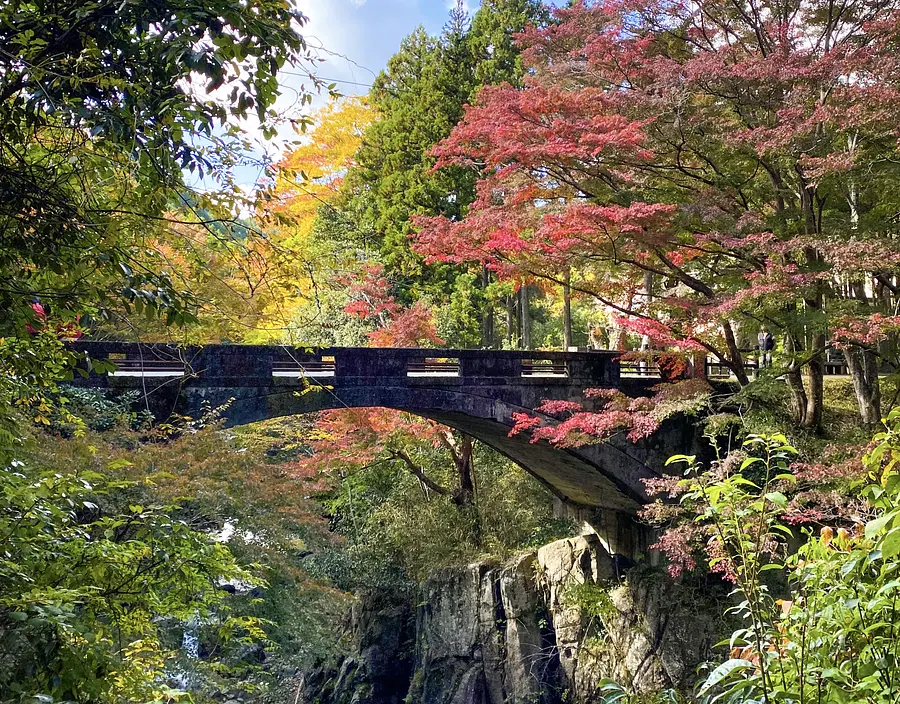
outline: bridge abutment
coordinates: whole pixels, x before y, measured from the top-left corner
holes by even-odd
[[[655,562],[656,551],[650,549],[657,539],[657,531],[645,524],[641,523],[633,512],[579,505],[557,497],[553,504],[554,516],[571,520],[580,535],[595,534],[610,554],[622,556],[635,563],[642,561]]]

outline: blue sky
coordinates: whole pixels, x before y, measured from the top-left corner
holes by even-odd
[[[310,45],[322,60],[315,68],[316,75],[336,84],[344,95],[364,94],[377,74],[397,50],[403,38],[421,24],[432,34],[438,33],[446,22],[449,10],[455,0],[297,0],[298,7],[310,19],[303,31]],[[280,113],[294,117],[301,111],[296,104],[297,92],[309,81],[292,71],[281,75],[281,83],[284,93],[277,106]],[[259,168],[250,166],[237,169],[237,177],[240,184],[249,190],[260,176]],[[284,148],[283,142],[264,143],[252,125],[247,125],[252,133],[256,133],[260,152],[264,150],[273,155],[279,154]],[[315,96],[313,107],[322,106],[328,97]],[[285,139],[295,139],[296,135],[286,128],[282,135]],[[468,0],[470,11],[477,8],[477,0]]]
[[[450,5],[449,0],[298,0],[299,8],[310,18],[305,32],[311,44],[323,47],[320,55],[328,60],[318,69],[321,76],[355,82],[369,83],[377,72],[385,66],[388,59],[397,49],[402,39],[420,24],[432,33],[437,33],[445,23]],[[365,92],[365,87],[349,84],[342,84],[343,93]]]

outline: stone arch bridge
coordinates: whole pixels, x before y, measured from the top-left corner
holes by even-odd
[[[593,511],[593,515],[631,513],[648,500],[642,479],[657,477],[668,455],[689,452],[697,440],[688,424],[667,425],[649,441],[633,444],[624,439],[572,449],[560,449],[544,443],[531,444],[527,436],[508,436],[515,412],[531,413],[545,399],[581,401],[584,388],[610,387],[634,394],[659,380],[624,376],[615,352],[559,352],[375,348],[302,349],[279,346],[225,345],[184,347],[162,344],[78,341],[70,346],[92,359],[110,359],[118,366],[114,373],[76,376],[75,385],[139,391],[157,417],[167,417],[172,411],[195,416],[205,403],[218,406],[233,399],[224,414],[227,425],[237,425],[283,416],[350,407],[382,407],[400,410],[438,421],[470,435],[510,458],[544,483],[570,509]]]

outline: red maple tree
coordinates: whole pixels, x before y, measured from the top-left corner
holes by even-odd
[[[300,475],[317,474],[337,478],[381,462],[395,462],[408,471],[417,479],[426,497],[431,493],[448,498],[460,506],[469,506],[474,499],[473,457],[474,441],[471,437],[455,433],[452,429],[432,421],[384,408],[361,408],[323,412],[317,420],[315,437],[309,442],[311,454],[297,461],[295,469]],[[455,471],[455,482],[451,485],[442,484],[427,472],[427,464],[416,457],[416,448],[429,447],[444,451]]]
[[[347,281],[351,300],[344,308],[344,312],[372,322],[376,325],[375,329],[367,334],[372,347],[406,347],[439,346],[445,343],[438,335],[433,313],[421,299],[408,307],[403,307],[391,293],[390,282],[384,277],[382,266],[372,265],[365,269],[361,277]]]
[[[580,273],[572,288],[592,296],[620,316],[616,322],[666,348],[704,351],[730,369],[741,384],[750,383],[744,359],[761,325],[778,336],[777,371],[787,377],[796,422],[815,429],[821,422],[826,349],[840,338],[865,423],[880,417],[877,370],[882,352],[872,326],[889,335],[883,319],[897,303],[900,256],[896,227],[899,117],[894,107],[900,97],[900,10],[882,2],[836,3],[829,0],[659,2],[655,0],[600,0],[556,10],[556,23],[527,30],[520,38],[530,72],[522,90],[508,86],[485,88],[451,136],[437,147],[438,167],[463,164],[481,171],[478,196],[464,219],[417,218],[416,248],[434,261],[481,261],[501,275],[559,280],[561,270]]]

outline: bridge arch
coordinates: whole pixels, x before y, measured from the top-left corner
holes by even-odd
[[[649,441],[634,445],[624,440],[564,450],[545,443],[532,444],[526,436],[508,436],[516,412],[534,413],[543,399],[579,400],[584,387],[622,387],[616,354],[501,351],[345,348],[311,350],[269,346],[226,345],[180,348],[168,345],[107,342],[77,342],[72,347],[94,359],[111,359],[119,368],[113,375],[92,374],[73,383],[119,390],[139,389],[158,416],[164,417],[173,411],[194,415],[206,404],[215,407],[231,401],[224,415],[227,425],[241,425],[261,420],[333,409],[375,407],[394,409],[432,419],[466,433],[510,458],[546,485],[557,497],[574,506],[631,513],[648,500],[643,480],[657,476],[665,457],[692,445],[690,429],[672,426]]]

